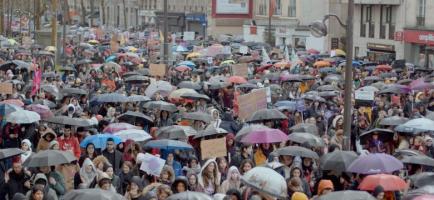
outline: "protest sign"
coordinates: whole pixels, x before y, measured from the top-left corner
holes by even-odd
[[[241,54],[247,54],[248,52],[248,47],[243,45],[244,46],[240,46],[239,51]]]
[[[239,110],[239,118],[246,120],[250,118],[253,113],[258,110],[267,108],[267,91],[266,87],[261,89],[253,90],[253,91],[247,94],[239,96],[238,98]]]
[[[355,93],[355,99],[357,100],[361,100],[370,101],[374,100],[375,95],[374,92],[374,91],[358,90],[356,90]]]
[[[141,157],[142,165],[141,163],[140,170],[141,170],[151,175],[158,176],[160,176],[160,174],[164,166],[166,161],[165,160],[155,156],[148,153],[147,153],[142,156]]]
[[[209,158],[223,157],[227,155],[226,143],[226,139],[224,138],[219,138],[217,139],[202,140],[200,144],[202,161],[203,160]]]
[[[166,65],[164,64],[150,64],[149,69],[150,75],[154,76],[158,76],[162,77],[165,76],[166,72]]]
[[[184,37],[182,38],[186,41],[196,40],[195,39],[195,32],[184,32]]]
[[[0,94],[12,94],[13,92],[13,87],[12,83],[8,83],[2,82],[4,83],[0,83]]]
[[[232,75],[235,76],[236,76],[248,77],[248,64],[246,63],[242,63],[238,64],[233,64],[231,67],[232,71]]]
[[[213,58],[211,57],[207,57],[207,62],[209,65],[213,64]]]

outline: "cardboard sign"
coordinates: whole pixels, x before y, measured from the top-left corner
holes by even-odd
[[[242,119],[246,120],[248,119],[252,116],[254,112],[258,111],[258,110],[267,108],[267,90],[266,88],[265,88],[254,90],[250,93],[243,95],[238,96],[239,112],[238,116]]]
[[[195,32],[184,32],[184,37],[182,38],[186,41],[190,41],[195,40]]]
[[[244,46],[240,46],[239,51],[241,54],[247,54],[248,52],[248,47],[243,45]]]
[[[14,84],[10,83],[2,82],[4,83],[0,83],[0,94],[12,94],[13,92],[13,85]]]
[[[235,76],[236,76],[248,77],[248,64],[246,63],[242,63],[238,64],[233,64],[231,67],[232,71],[232,75]]]
[[[148,153],[147,153],[143,155],[141,159],[142,163],[139,169],[151,175],[158,176],[160,176],[160,174],[164,166],[166,161],[165,160],[155,156]]]
[[[202,140],[200,144],[202,161],[208,158],[215,158],[220,157],[227,156],[226,141],[226,140],[223,136],[223,138],[214,139],[206,140]]]
[[[357,90],[355,92],[355,99],[358,100],[373,101],[375,96],[374,91]]]
[[[166,73],[166,65],[164,64],[150,64],[149,69],[150,75],[155,76],[157,76],[164,77]]]

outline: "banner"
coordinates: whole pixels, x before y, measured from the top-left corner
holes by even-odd
[[[227,156],[226,141],[227,140],[223,137],[224,138],[212,139],[206,140],[202,140],[200,144],[201,152],[201,156],[202,160],[204,160],[208,158],[214,158]]]
[[[240,95],[238,98],[239,110],[239,118],[246,120],[250,118],[253,113],[261,109],[266,109],[267,107],[267,91],[266,87],[261,89],[253,90],[253,91],[249,93],[244,95]]]
[[[140,160],[142,161],[140,168],[140,169],[148,174],[150,174],[156,176],[160,176],[160,174],[164,166],[166,161],[165,160],[155,156],[148,153],[147,153],[143,155]]]
[[[13,92],[13,87],[12,83],[8,83],[5,82],[1,83],[0,84],[0,94],[12,94]]]
[[[242,63],[238,64],[233,64],[231,67],[233,77],[234,76],[248,77],[248,64],[246,63]]]
[[[166,65],[164,64],[150,64],[149,69],[150,75],[153,76],[157,76],[164,77],[166,73]]]

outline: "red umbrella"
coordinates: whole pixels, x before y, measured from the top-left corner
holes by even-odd
[[[244,77],[238,76],[231,76],[228,80],[228,82],[236,84],[240,84],[247,83],[247,81]]]
[[[381,185],[384,189],[384,191],[397,191],[405,189],[408,187],[407,183],[402,179],[398,176],[386,174],[377,174],[375,175],[370,175],[364,178],[362,182],[360,183],[359,188],[361,190],[370,191],[374,191],[374,190],[376,186]]]
[[[5,100],[1,102],[0,103],[10,104],[15,105],[21,107],[25,106],[24,105],[24,104],[21,100],[17,99],[9,99]]]
[[[189,70],[191,70],[191,68],[187,66],[183,65],[179,65],[181,66],[177,66],[175,69],[178,71],[183,72]]]
[[[388,71],[392,70],[392,67],[389,65],[378,65],[376,68],[377,70],[382,71]]]

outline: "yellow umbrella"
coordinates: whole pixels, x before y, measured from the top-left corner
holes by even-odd
[[[130,47],[127,49],[131,52],[137,52],[138,49],[134,47]]]
[[[8,39],[8,42],[12,45],[13,45],[17,44],[16,40],[11,38],[12,39]]]
[[[335,55],[338,56],[346,56],[346,54],[343,50],[339,49],[335,49],[334,52],[335,50]]]
[[[89,40],[88,43],[91,44],[99,44],[99,41],[95,40]]]
[[[202,55],[198,52],[193,52],[189,54],[188,53],[187,58],[192,58],[199,57]]]
[[[318,61],[314,63],[314,66],[318,68],[321,67],[326,67],[331,65],[330,62],[326,61]]]
[[[221,64],[221,65],[226,64],[235,64],[235,61],[233,60],[225,60],[227,61],[223,61]]]
[[[56,50],[57,49],[53,46],[47,46],[45,49],[45,51],[55,52]]]

